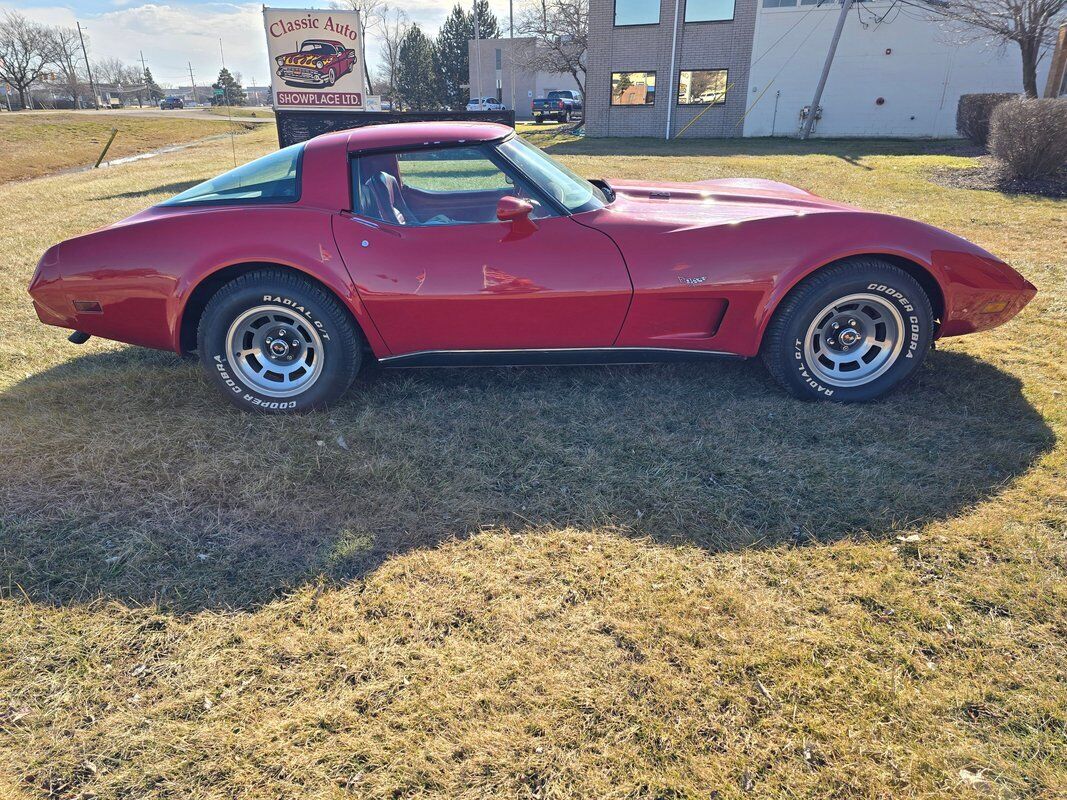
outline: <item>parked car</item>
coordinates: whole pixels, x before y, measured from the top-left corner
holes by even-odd
[[[276,57],[278,75],[286,84],[300,86],[332,86],[338,79],[352,70],[356,62],[355,49],[347,48],[339,41],[320,39],[310,39],[302,42],[299,51],[287,53]]]
[[[166,97],[160,101],[160,109],[164,110],[185,109],[184,101],[179,97],[170,96],[172,97]]]
[[[241,408],[298,412],[336,403],[368,360],[389,367],[449,365],[622,362],[759,356],[785,389],[800,398],[858,402],[879,397],[913,377],[935,339],[986,330],[1007,322],[1035,296],[1036,288],[1004,262],[959,237],[925,224],[844,205],[773,180],[723,179],[686,183],[582,179],[503,125],[470,122],[423,122],[372,126],[329,133],[260,158],[196,186],[123,221],[49,247],[36,268],[29,290],[41,322],[76,330],[70,340],[81,344],[91,335],[183,353],[197,350],[208,381]]]
[[[532,111],[535,123],[540,124],[546,118],[555,119],[560,122],[567,122],[574,116],[578,116],[582,110],[583,106],[581,96],[576,90],[560,90],[558,91],[550,91],[545,98],[535,98],[532,103]]]
[[[469,101],[466,107],[466,111],[498,111],[507,110],[505,105],[501,101],[494,97],[487,97],[483,98],[474,98]]]

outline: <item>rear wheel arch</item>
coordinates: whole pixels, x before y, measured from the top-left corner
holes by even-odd
[[[293,267],[271,262],[241,262],[223,267],[203,277],[194,287],[185,301],[181,316],[179,335],[179,345],[182,353],[189,353],[197,350],[197,331],[204,311],[214,295],[224,286],[244,275],[261,270],[272,270],[296,276],[316,284],[335,298],[347,314],[359,336],[362,345],[366,350],[368,339],[359,320],[344,299],[336,290],[313,274]]]

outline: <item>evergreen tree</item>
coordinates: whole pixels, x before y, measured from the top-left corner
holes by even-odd
[[[469,42],[475,38],[475,14],[465,9],[464,5],[457,3],[452,9],[442,26],[436,40],[437,74],[440,81],[441,100],[446,107],[463,110],[470,96],[470,88],[462,88],[462,84],[470,84]],[[479,39],[491,39],[501,37],[497,19],[490,9],[487,0],[479,0],[476,6],[479,28],[478,33]]]
[[[230,105],[234,106],[243,105],[246,100],[246,95],[239,81],[234,78],[227,68],[221,68],[217,81],[212,86],[213,90],[222,90],[222,96],[214,95],[212,99],[212,105]]]
[[[157,102],[163,98],[165,94],[161,88],[155,81],[149,68],[145,67],[144,72],[143,81],[148,95],[148,99],[152,102]]]
[[[455,110],[463,109],[467,103],[469,90],[461,85],[469,83],[469,41],[474,38],[473,15],[466,12],[462,6],[456,4],[442,25],[436,40],[437,73],[441,83],[441,99],[444,105]]]
[[[501,34],[497,19],[490,9],[488,0],[478,0],[475,6],[478,19],[478,33],[480,39],[487,39],[500,38]],[[472,33],[471,37],[473,40],[473,14],[472,17]]]
[[[404,105],[414,110],[433,110],[441,106],[438,75],[437,77],[433,42],[425,35],[417,24],[413,24],[404,37],[399,48],[398,68],[395,88]]]

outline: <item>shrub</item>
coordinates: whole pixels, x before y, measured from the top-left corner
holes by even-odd
[[[1053,174],[1067,163],[1067,98],[1030,99],[1018,98],[997,107],[993,114],[990,127],[990,149],[993,155],[1004,163],[1015,176],[1030,179]]]
[[[985,93],[981,94],[966,94],[961,96],[958,103],[956,127],[958,132],[975,144],[983,148],[987,147],[992,113],[1000,104],[1018,97],[1020,95],[1009,93]]]

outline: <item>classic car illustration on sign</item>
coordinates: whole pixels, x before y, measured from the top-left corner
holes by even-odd
[[[352,70],[356,62],[356,55],[353,49],[345,47],[341,42],[321,39],[309,39],[302,43],[298,52],[287,53],[276,57],[278,75],[285,83],[295,86],[333,86],[339,78]]]
[[[877,398],[913,377],[935,339],[991,329],[1011,319],[1035,296],[1036,288],[999,258],[956,236],[926,224],[836,203],[778,182],[748,178],[685,183],[583,179],[505,127],[488,123],[426,122],[366,127],[327,134],[247,163],[112,226],[56,244],[43,254],[29,289],[42,322],[76,330],[70,340],[80,344],[92,335],[183,353],[197,351],[208,379],[240,408],[299,412],[339,402],[362,365],[373,360],[386,367],[508,364],[607,363],[759,356],[784,389],[801,398],[860,402]]]
[[[273,105],[276,109],[364,110],[366,101],[366,66],[361,59],[362,42],[359,12],[352,10],[324,9],[278,9],[264,7],[263,12],[267,47],[272,66],[271,85]]]

